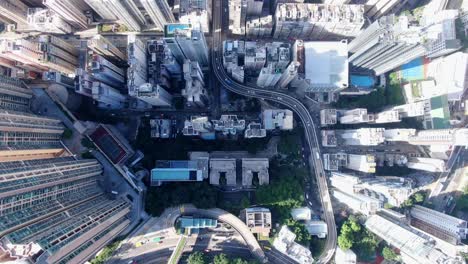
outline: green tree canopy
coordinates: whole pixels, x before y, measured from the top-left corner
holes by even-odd
[[[249,262],[240,258],[237,258],[233,260],[232,263],[233,264],[249,264]]]
[[[226,255],[226,254],[221,253],[221,254],[215,256],[213,260],[213,264],[230,264],[230,260],[229,259]]]
[[[204,254],[201,252],[195,252],[191,254],[190,254],[187,260],[188,263],[191,264],[205,264],[206,262],[206,260]]]
[[[349,236],[344,236],[340,235],[338,238],[338,243],[339,247],[343,250],[347,250],[351,248],[353,244],[353,240],[348,237]]]
[[[338,244],[340,248],[344,250],[351,249],[357,254],[359,258],[367,260],[373,256],[375,252],[378,242],[375,236],[371,233],[362,227],[362,226],[354,216],[351,216],[342,225],[338,239]]]
[[[398,256],[392,249],[387,246],[385,246],[382,251],[382,256],[387,260],[395,260],[399,257]]]

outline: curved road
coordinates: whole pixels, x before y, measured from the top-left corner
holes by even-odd
[[[323,217],[328,226],[328,235],[324,250],[318,261],[320,263],[328,263],[331,259],[335,251],[337,240],[337,234],[333,211],[324,170],[323,165],[320,158],[321,156],[317,134],[316,127],[308,109],[297,99],[286,94],[274,91],[260,89],[237,83],[228,76],[224,70],[222,60],[222,24],[221,20],[222,10],[222,1],[214,1],[213,12],[213,38],[211,60],[212,58],[212,68],[219,82],[227,89],[233,92],[244,96],[273,101],[281,104],[293,110],[299,117],[304,125],[306,138],[310,149],[310,156],[309,161],[314,169],[323,208]]]
[[[222,222],[226,223],[232,226],[242,237],[248,246],[253,255],[258,259],[262,261],[266,260],[265,254],[256,239],[250,231],[244,222],[243,222],[238,218],[231,214],[223,210],[217,208],[209,209],[199,209],[195,207],[189,206],[184,206],[183,212],[180,213],[183,215],[197,215],[217,219]]]

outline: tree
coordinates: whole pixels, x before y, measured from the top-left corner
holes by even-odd
[[[240,258],[237,258],[233,260],[232,263],[233,264],[249,264],[249,262]]]
[[[215,256],[213,260],[213,264],[229,264],[230,262],[226,255],[226,254],[221,253],[221,254]]]
[[[311,238],[311,237],[304,224],[301,223],[290,218],[286,220],[286,224],[290,229],[292,232],[296,234],[296,238],[295,240],[299,243],[304,244],[302,245],[307,245]]]
[[[423,193],[419,192],[418,192],[414,194],[413,199],[414,197],[414,202],[418,204],[422,203],[425,199],[425,195]]]
[[[206,262],[206,260],[204,254],[201,252],[195,252],[191,254],[190,254],[187,260],[188,263],[191,264],[205,264]]]
[[[338,243],[339,247],[343,250],[347,250],[351,248],[353,244],[353,241],[347,236],[340,235],[338,238]]]
[[[350,216],[348,220],[342,224],[340,231],[340,234],[338,238],[338,244],[341,249],[346,250],[352,248],[356,253],[360,259],[368,260],[372,256],[374,255],[378,242],[375,236],[371,233],[362,227],[362,226],[354,216]]]
[[[387,260],[395,260],[399,257],[398,256],[392,249],[387,246],[385,246],[382,251],[382,256]]]

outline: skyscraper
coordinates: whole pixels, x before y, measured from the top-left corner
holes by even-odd
[[[418,131],[416,135],[410,136],[408,142],[414,145],[443,145],[464,146],[468,145],[468,128],[461,128],[459,129],[442,129],[424,130]]]
[[[208,65],[208,48],[206,40],[203,33],[198,25],[192,26],[188,24],[170,24],[165,26],[164,41],[175,57],[180,64],[183,64],[185,59],[198,62],[200,65],[204,66]]]
[[[28,6],[21,2],[22,1],[14,0],[2,0],[4,1],[0,1],[0,19],[2,22],[9,23],[15,23],[18,25],[23,25],[23,26],[27,24],[27,12]]]
[[[462,239],[466,239],[467,234],[468,230],[467,225],[467,221],[418,205],[413,206],[410,211],[411,217],[411,225],[433,235],[441,239],[451,243],[455,244],[459,243]]]
[[[168,93],[168,92],[158,85],[153,85],[149,83],[146,83],[137,88],[136,94],[135,92],[135,97],[153,106],[171,106],[172,104],[172,95]]]
[[[273,34],[274,38],[279,38],[284,39],[293,38],[319,40],[340,40],[344,38],[354,37],[358,35],[364,23],[364,5],[331,5],[300,3],[283,3],[277,5],[274,16],[275,24],[275,29]]]
[[[22,259],[28,259],[34,263],[81,263],[85,261],[124,229],[130,222],[126,216],[130,209],[130,204],[124,200],[120,199],[111,200],[104,195],[97,185],[102,169],[96,160],[75,160],[71,157],[65,158],[44,159],[25,161],[0,162],[0,179],[1,184],[0,193],[0,231],[2,238],[0,242],[3,249],[9,252],[11,257]]]
[[[21,160],[25,160],[41,158],[50,158],[59,156],[65,151],[60,142],[60,139],[64,129],[59,120],[28,114],[30,101],[32,97],[32,92],[19,80],[3,76],[0,77],[0,161]]]
[[[353,40],[348,44],[349,52],[354,53],[349,59],[350,63],[356,68],[375,70],[376,75],[380,75],[398,67],[414,59],[422,56],[435,57],[444,55],[454,51],[461,47],[459,42],[456,38],[454,23],[455,17],[454,13],[449,13],[445,16],[443,12],[444,19],[433,20],[425,24],[416,24],[408,17],[404,15],[398,17],[391,15],[378,19],[367,28]]]
[[[17,160],[30,159],[40,157],[52,157],[59,156],[63,151],[63,147],[60,143],[60,139],[64,129],[59,120],[46,117],[42,117],[26,113],[0,109],[0,156],[2,161],[11,160]]]
[[[99,187],[103,171],[101,165],[95,160],[78,160],[65,151],[60,141],[64,128],[59,120],[31,114],[28,109],[32,93],[21,81],[2,76],[0,84],[0,151],[0,246],[9,256],[19,262],[42,263],[83,263],[96,253],[110,241],[120,234],[130,223],[128,216],[131,206],[125,198],[110,198]]]
[[[180,23],[196,25],[200,25],[200,29],[205,33],[209,33],[210,23],[211,19],[210,0],[199,0],[195,1],[191,0],[180,0],[179,19]]]
[[[114,21],[117,20],[127,27],[131,31],[140,31],[142,27],[145,23],[145,19],[143,15],[138,8],[133,0],[122,1],[120,0],[84,0],[88,4],[100,15],[102,19]]]
[[[153,22],[161,31],[164,30],[164,25],[170,23],[174,23],[175,19],[170,7],[167,2],[167,0],[140,0],[141,3],[146,11]]]
[[[232,33],[232,34],[239,35],[243,35],[245,34],[245,30],[247,11],[247,0],[232,0],[230,1],[229,2],[229,28]]]
[[[89,6],[82,0],[44,0],[43,3],[44,5],[62,17],[66,21],[71,25],[77,29],[86,29],[88,26],[88,20],[84,13],[85,10],[89,9]]]
[[[185,87],[182,91],[182,96],[184,96],[186,101],[186,105],[193,106],[204,107],[208,101],[208,96],[207,92],[205,88],[204,76],[202,70],[197,62],[192,62],[187,59],[183,65],[183,69],[184,77],[186,83]]]
[[[28,111],[29,109],[30,100],[32,97],[32,91],[28,89],[21,80],[0,75],[0,109],[18,111]]]

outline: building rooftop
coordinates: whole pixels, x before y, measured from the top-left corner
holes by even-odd
[[[291,210],[291,216],[292,216],[294,220],[310,220],[311,218],[311,209],[307,207],[302,207],[298,208],[295,208]]]
[[[283,110],[275,109],[271,110],[264,110],[262,115],[262,119],[264,126],[266,130],[272,130],[278,128],[282,130],[289,130],[293,129],[293,114],[291,110]]]
[[[184,228],[196,229],[203,228],[213,228],[217,226],[217,220],[215,219],[201,218],[197,218],[182,216],[184,217],[180,217],[178,221],[179,221],[181,227]]]
[[[172,37],[174,36],[176,32],[181,31],[191,30],[192,26],[191,24],[180,24],[176,23],[178,24],[168,24],[164,26],[164,36],[167,37]]]
[[[96,144],[104,153],[114,164],[122,164],[126,162],[134,153],[134,152],[128,142],[120,134],[120,133],[111,127],[106,125],[100,124],[94,132],[90,134],[91,138]]]
[[[310,235],[316,236],[319,238],[325,238],[327,235],[328,234],[327,223],[323,221],[306,221],[305,226]]]
[[[278,234],[273,243],[273,247],[279,251],[287,255],[297,262],[301,264],[309,264],[315,262],[309,249],[301,245],[294,241],[296,237],[294,233],[290,231],[286,225],[281,227],[281,228]]]
[[[305,56],[305,78],[310,81],[311,86],[326,87],[331,87],[343,89],[348,87],[348,76],[349,72],[348,67],[348,54],[347,43],[346,41],[334,42],[325,41],[321,42],[315,41],[313,42],[304,42]]]
[[[245,209],[245,218],[246,224],[252,233],[257,233],[262,235],[263,236],[268,237],[269,235],[270,230],[272,226],[271,211],[267,208],[262,208],[257,207],[253,208],[249,208]]]
[[[205,168],[200,168],[198,162],[194,160],[187,161],[179,160],[172,160],[168,161],[164,160],[160,160],[156,162],[156,168],[151,170],[151,185],[160,185],[161,182],[170,181],[203,181],[203,169]]]
[[[416,263],[450,263],[452,259],[435,247],[435,243],[426,236],[424,236],[408,226],[391,221],[379,215],[374,215],[369,217],[365,223],[366,228],[381,238],[385,239],[390,245],[399,249],[402,253],[406,255]]]

